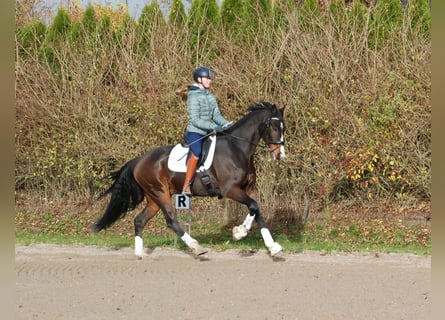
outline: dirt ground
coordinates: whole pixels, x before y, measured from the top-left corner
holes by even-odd
[[[197,259],[185,251],[163,248],[150,250],[144,259],[138,260],[130,247],[120,249],[47,245],[27,246],[16,246],[16,319],[96,319],[258,319],[290,319],[294,320],[325,319],[386,319],[431,319],[431,257],[406,254],[323,253],[317,252],[306,252],[298,254],[284,254],[278,259],[271,259],[265,251],[252,252],[232,250],[222,252],[210,251],[204,259]]]

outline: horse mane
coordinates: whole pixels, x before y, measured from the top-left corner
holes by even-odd
[[[246,109],[251,112],[260,110],[264,110],[266,109],[272,112],[275,112],[277,109],[275,104],[272,104],[266,101],[262,101],[251,105]]]
[[[267,110],[271,112],[271,114],[276,113],[277,109],[276,105],[265,101],[261,101],[261,102],[251,104],[251,105],[247,107],[247,109],[248,113],[246,114],[240,119],[230,128],[227,130],[229,131],[233,130],[236,127],[243,126],[246,121],[254,114],[257,112]]]

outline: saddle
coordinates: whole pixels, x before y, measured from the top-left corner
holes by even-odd
[[[213,160],[216,142],[216,136],[214,135],[205,139],[203,143],[202,154],[198,164],[196,172],[201,173],[201,182],[207,189],[210,196],[216,196],[221,199],[222,196],[214,178],[207,173],[207,170],[211,167]],[[169,155],[168,162],[168,169],[174,172],[186,172],[186,166],[187,160],[191,153],[188,146],[189,144],[184,136],[184,141],[174,146]]]
[[[190,149],[186,140],[174,146],[169,155],[168,162],[168,167],[170,171],[177,172],[186,172],[187,165],[186,167],[187,160],[190,155]],[[207,170],[211,167],[213,160],[216,142],[216,136],[214,135],[205,139],[203,145],[202,154],[197,167],[197,172],[202,172]]]

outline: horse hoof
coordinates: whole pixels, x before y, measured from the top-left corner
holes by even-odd
[[[149,256],[143,251],[141,252],[135,252],[135,256],[139,259],[141,259],[147,256]]]
[[[190,248],[196,256],[200,256],[203,255],[208,252],[208,250],[201,247],[197,241],[193,241],[189,246]]]
[[[269,247],[270,253],[270,255],[273,257],[277,255],[278,253],[282,252],[282,248],[281,245],[276,242],[275,242]]]
[[[238,241],[247,236],[247,229],[242,225],[238,226],[234,226],[232,230],[233,238],[235,241]]]

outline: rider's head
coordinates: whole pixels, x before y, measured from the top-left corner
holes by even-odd
[[[197,83],[202,85],[206,88],[208,88],[210,84],[210,81],[205,81],[206,83],[204,84],[202,80],[203,79],[208,79],[212,80],[214,78],[213,75],[212,71],[208,68],[204,66],[203,66],[196,68],[193,73],[193,78]]]

